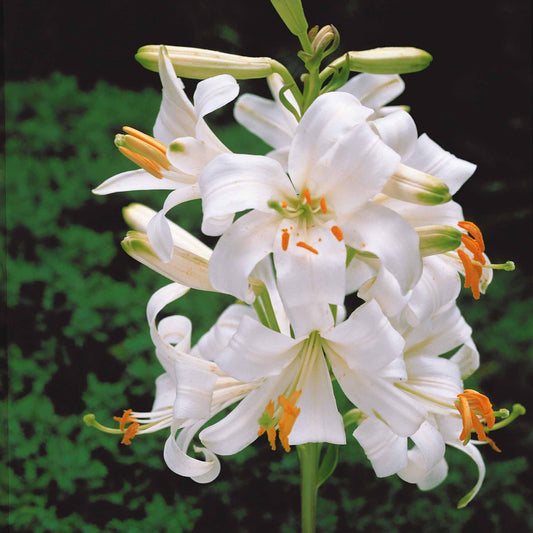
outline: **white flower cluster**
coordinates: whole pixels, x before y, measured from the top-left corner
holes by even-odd
[[[463,387],[463,380],[478,368],[479,357],[468,326],[455,303],[463,277],[477,299],[493,277],[478,227],[464,219],[461,207],[450,198],[475,171],[475,166],[448,153],[425,134],[418,135],[414,121],[402,106],[386,106],[405,89],[399,75],[358,73],[337,89],[322,93],[304,110],[291,93],[283,90],[284,81],[276,72],[268,76],[273,100],[245,93],[235,102],[235,119],[274,148],[265,156],[232,153],[207,126],[204,116],[236,99],[239,89],[237,81],[227,73],[199,81],[191,104],[165,47],[159,49],[158,67],[163,89],[162,102],[152,137],[128,127],[115,141],[120,150],[141,168],[111,177],[94,190],[96,194],[145,189],[171,190],[159,213],[134,203],[124,213],[133,229],[122,243],[127,253],[174,281],[154,294],[147,306],[147,318],[158,358],[165,371],[157,380],[154,407],[149,414],[128,410],[118,419],[125,444],[136,435],[170,427],[164,451],[165,462],[174,472],[202,483],[215,479],[221,470],[217,455],[235,454],[265,433],[272,448],[312,443],[346,444],[346,425],[357,422],[354,434],[379,477],[395,474],[426,491],[446,478],[445,446],[450,445],[468,453],[479,469],[479,481],[459,504],[466,505],[479,489],[486,469],[476,446],[482,440],[496,446],[486,434],[496,418],[487,397]],[[184,295],[191,288],[232,294],[237,300],[192,349],[190,320],[172,315],[157,322],[157,315],[168,303]],[[165,217],[172,208],[191,199],[202,199],[202,233],[220,237],[213,251]],[[333,387],[334,380],[355,408],[347,414],[339,413]],[[355,293],[362,302],[348,317],[344,307],[347,295]],[[476,431],[479,441],[469,441],[471,431]],[[190,447],[196,437],[202,445]],[[191,449],[205,457],[193,457]]]

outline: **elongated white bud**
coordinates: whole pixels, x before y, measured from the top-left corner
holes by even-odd
[[[321,75],[321,79],[331,75],[331,69],[336,71],[343,67],[348,66],[350,71],[359,72],[364,72],[376,74],[402,74],[420,71],[428,67],[433,57],[427,52],[418,48],[408,47],[384,47],[361,51],[351,51],[331,63],[326,67]]]
[[[201,241],[178,225],[171,221],[167,220],[171,233],[173,241],[176,246],[201,257],[208,261],[213,251]],[[146,233],[149,221],[158,213],[144,204],[133,203],[122,209],[122,213],[125,221],[131,228],[139,232]]]
[[[177,76],[195,79],[203,79],[222,74],[228,74],[237,79],[251,79],[267,77],[276,71],[276,61],[267,57],[247,57],[199,48],[171,46],[165,46]],[[138,49],[135,58],[142,66],[151,71],[158,72],[158,66],[160,45],[146,45]]]
[[[405,165],[400,164],[392,177],[385,185],[382,192],[392,197],[409,202],[422,205],[437,205],[450,201],[452,197],[446,184],[438,178]]]
[[[195,254],[181,248],[174,246],[173,256],[171,261],[164,263],[157,255],[150,244],[146,234],[138,231],[129,231],[121,244],[126,253],[141,263],[171,280],[179,283],[188,287],[206,291],[216,292],[209,282],[208,269],[208,260]]]

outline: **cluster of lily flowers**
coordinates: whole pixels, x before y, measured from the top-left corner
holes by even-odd
[[[128,127],[114,139],[119,150],[140,168],[111,177],[93,191],[100,195],[133,190],[163,189],[171,191],[158,212],[139,204],[130,204],[123,213],[132,229],[121,244],[129,255],[173,281],[155,293],[147,304],[147,320],[156,355],[165,372],[157,378],[152,412],[124,411],[115,427],[105,427],[88,414],[84,422],[109,433],[121,434],[123,445],[144,434],[170,428],[163,459],[172,471],[204,484],[215,479],[220,471],[219,455],[234,455],[261,437],[274,450],[312,442],[345,445],[348,426],[379,477],[395,475],[427,491],[447,477],[446,445],[457,448],[472,458],[479,471],[477,483],[458,504],[463,507],[477,494],[486,472],[478,446],[485,443],[500,451],[488,434],[513,418],[507,409],[494,410],[488,397],[462,384],[480,365],[471,329],[455,303],[463,282],[477,300],[490,284],[494,268],[512,270],[512,262],[493,266],[485,253],[482,233],[451,197],[475,173],[475,165],[452,155],[425,134],[420,135],[407,107],[388,104],[405,90],[400,75],[362,72],[321,92],[310,102],[304,102],[277,70],[265,72],[273,99],[246,93],[237,99],[233,113],[238,122],[273,148],[266,156],[232,153],[204,121],[208,114],[234,101],[239,95],[238,74],[219,74],[208,67],[220,61],[237,63],[236,56],[179,47],[147,46],[138,51],[139,62],[160,73],[163,98],[152,136]],[[191,322],[184,316],[157,317],[168,304],[184,296],[191,289],[232,294],[237,302],[225,310],[209,331],[191,348]],[[219,237],[214,251],[166,217],[171,209],[193,199],[202,199],[202,233]],[[203,69],[191,103],[176,72],[187,77],[188,69]],[[333,387],[335,380],[354,409],[340,414]],[[259,69],[262,58],[242,59],[242,69]],[[357,295],[359,304],[347,317],[346,295]],[[311,44],[324,37],[324,31],[313,31]]]

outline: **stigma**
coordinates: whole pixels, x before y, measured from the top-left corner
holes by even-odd
[[[163,177],[163,170],[169,170],[171,165],[166,156],[167,147],[162,143],[156,139],[142,132],[124,125],[123,129],[126,134],[117,134],[115,138],[115,144],[121,153],[133,162],[154,176],[160,179]]]

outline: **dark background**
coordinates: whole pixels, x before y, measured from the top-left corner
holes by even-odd
[[[105,423],[124,406],[149,410],[153,397],[153,380],[158,374],[143,314],[147,298],[167,281],[138,265],[118,249],[126,227],[119,210],[132,200],[160,206],[149,194],[94,196],[89,191],[110,175],[133,168],[114,148],[112,138],[125,122],[149,132],[159,106],[160,77],[137,64],[133,57],[139,46],[159,43],[209,48],[245,55],[269,55],[286,64],[295,77],[301,72],[297,39],[286,30],[268,0],[206,1],[4,1],[6,103],[8,122],[7,164],[8,292],[13,301],[9,314],[11,486],[14,531],[34,533],[184,531],[211,532],[215,523],[221,532],[247,533],[257,524],[257,531],[297,531],[297,467],[295,454],[272,453],[262,441],[233,458],[222,458],[222,476],[205,487],[169,472],[160,456],[166,432],[137,439],[132,447],[119,446],[118,439],[82,426],[81,417],[90,409]],[[459,303],[475,334],[483,365],[468,385],[488,393],[498,407],[510,407],[515,400],[532,409],[533,352],[532,263],[531,13],[529,0],[443,2],[379,0],[303,2],[310,25],[334,23],[341,35],[340,52],[384,46],[417,46],[430,52],[435,59],[426,71],[403,76],[407,87],[397,102],[408,105],[421,133],[425,132],[447,150],[478,165],[476,173],[454,197],[463,205],[466,217],[481,226],[492,262],[516,261],[516,273],[499,273],[486,296],[476,303],[465,290]],[[394,477],[378,480],[354,441],[341,450],[340,468],[321,490],[322,531],[456,532],[528,530],[532,519],[531,469],[526,462],[533,446],[530,414],[494,436],[503,454],[481,449],[489,470],[479,497],[465,510],[457,511],[454,504],[473,485],[473,464],[447,453],[451,473],[440,487],[426,494]],[[172,311],[191,317],[197,335],[210,326],[222,302],[213,299],[199,305],[196,292]],[[186,207],[174,219],[190,230],[197,223]],[[241,82],[241,90],[267,94],[264,81]],[[230,105],[213,119],[221,126],[231,123]],[[53,77],[57,71],[72,78]]]

